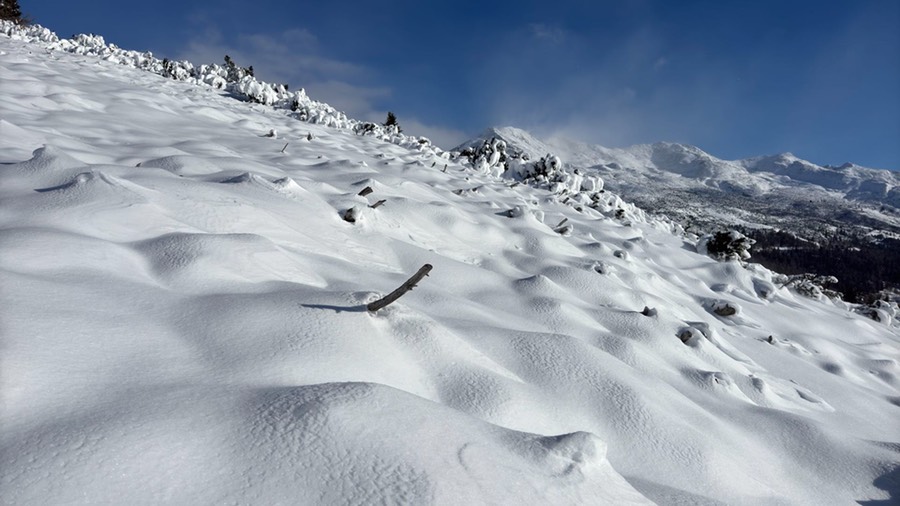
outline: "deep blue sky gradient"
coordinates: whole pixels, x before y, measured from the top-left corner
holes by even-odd
[[[322,2],[236,1],[159,1],[155,2],[19,0],[24,12],[65,38],[77,33],[95,33],[122,47],[200,63],[220,62],[226,52],[242,65],[253,65],[259,78],[306,88],[312,98],[326,101],[360,119],[382,120],[387,109],[395,112],[408,133],[427,135],[446,148],[492,125],[516,125],[542,136],[561,135],[611,147],[658,141],[674,141],[696,145],[720,158],[731,159],[788,151],[822,165],[849,161],[870,167],[900,169],[900,2],[895,0],[623,1],[503,1],[491,2],[404,0]]]

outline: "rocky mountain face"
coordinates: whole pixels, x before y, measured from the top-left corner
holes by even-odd
[[[739,229],[756,240],[752,259],[788,273],[813,272],[838,276],[839,288],[852,299],[870,298],[882,289],[900,286],[900,271],[892,267],[900,262],[900,173],[868,168],[849,163],[839,166],[820,166],[787,153],[739,160],[722,160],[694,146],[665,142],[620,148],[608,148],[560,138],[538,139],[520,128],[490,128],[457,149],[480,145],[486,139],[496,138],[505,141],[508,153],[536,159],[549,153],[559,156],[563,163],[586,174],[596,174],[603,178],[607,189],[651,212],[667,216],[681,224],[690,232],[704,233],[731,228]]]

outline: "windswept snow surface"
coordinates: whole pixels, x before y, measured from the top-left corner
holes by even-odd
[[[46,51],[37,44],[0,36],[0,394],[0,497],[5,504],[838,504],[900,500],[900,365],[898,327],[851,313],[839,303],[811,300],[775,286],[767,269],[715,262],[650,220],[614,218],[616,207],[576,210],[549,193],[478,173],[429,152],[294,119],[283,111],[236,101],[211,88],[178,82],[89,56]],[[435,267],[418,288],[375,315],[363,305],[392,290],[426,262]],[[356,205],[361,217],[351,225],[340,216]],[[722,306],[735,309],[729,317],[714,313]]]

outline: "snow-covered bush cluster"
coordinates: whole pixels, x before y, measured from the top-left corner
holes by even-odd
[[[122,49],[113,44],[108,44],[102,36],[85,34],[76,35],[71,39],[62,39],[50,30],[39,25],[19,25],[10,21],[0,20],[0,33],[14,39],[43,43],[48,50],[98,57],[108,61],[148,71],[165,77],[198,85],[205,85],[222,90],[242,100],[292,111],[297,119],[307,122],[376,136],[386,141],[412,149],[429,152],[435,156],[446,158],[450,155],[436,147],[427,138],[403,135],[398,125],[385,126],[353,119],[328,104],[310,99],[302,88],[291,92],[286,85],[266,83],[257,79],[253,74],[252,67],[241,68],[227,57],[225,65],[211,64],[196,66],[189,62],[156,58],[151,52],[142,52]],[[359,125],[373,125],[373,129],[367,130]]]
[[[354,133],[361,135],[373,136],[392,143],[414,149],[419,149],[432,147],[431,141],[424,137],[414,137],[403,135],[399,124],[388,124],[390,123],[381,124],[370,122],[357,122],[353,128]]]
[[[185,81],[191,78],[195,72],[193,65],[189,62],[183,61],[175,61],[167,59],[163,59],[162,64],[162,68],[160,74],[166,77],[181,81]]]
[[[476,171],[500,176],[507,172],[510,168],[511,162],[516,166],[528,161],[526,156],[523,160],[517,156],[508,156],[506,152],[507,146],[505,141],[493,137],[489,140],[485,139],[480,146],[467,148],[460,153],[460,156],[468,159]]]
[[[527,154],[510,152],[504,140],[494,137],[484,140],[480,146],[467,148],[459,153],[459,157],[467,159],[476,171],[509,178],[539,186],[545,186],[555,193],[560,193],[564,190],[571,192],[578,192],[582,191],[597,192],[603,189],[603,180],[598,176],[585,176],[577,169],[569,171],[558,156],[549,153],[535,161],[531,161]]]
[[[13,39],[33,41],[48,43],[53,43],[59,41],[59,37],[52,31],[39,25],[33,24],[18,24],[10,20],[0,20],[0,32]]]
[[[826,286],[837,283],[838,279],[833,276],[826,276],[809,273],[793,275],[775,274],[772,280],[784,287],[790,288],[799,294],[814,299],[821,299],[823,296],[829,298],[842,298],[842,293],[824,287]]]
[[[544,178],[552,180],[564,174],[562,162],[558,156],[549,153],[530,166],[530,170],[525,175],[525,177]]]
[[[459,153],[460,159],[467,159],[475,171],[520,181],[535,187],[546,189],[555,194],[562,195],[574,205],[593,207],[601,200],[605,200],[601,195],[603,187],[603,179],[596,175],[587,176],[581,173],[579,169],[569,170],[555,154],[548,154],[535,161],[531,161],[527,154],[510,151],[504,140],[493,137],[485,140],[479,146],[469,147]]]
[[[900,305],[895,301],[876,300],[871,304],[858,306],[854,310],[855,312],[866,316],[875,321],[883,323],[891,327],[897,320],[897,316],[900,311]]]
[[[704,254],[721,261],[738,260],[748,260],[750,257],[749,249],[756,242],[737,231],[732,230],[730,231],[721,231],[701,237],[698,241],[697,246],[697,252]]]
[[[603,188],[603,179],[596,175],[584,175],[580,169],[569,170],[556,155],[548,153],[533,163],[521,165],[512,169],[516,171],[516,176],[527,181],[533,181],[539,185],[548,186],[553,193],[567,192],[600,192]]]

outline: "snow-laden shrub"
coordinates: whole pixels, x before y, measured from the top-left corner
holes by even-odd
[[[293,110],[294,102],[298,102],[297,107],[299,107],[299,99],[288,92],[284,85],[274,85],[257,80],[254,75],[252,66],[245,68],[237,66],[230,57],[226,54],[224,66],[215,64],[203,65],[183,79],[194,78],[196,82],[203,83],[218,89],[223,89],[243,100],[264,105],[275,105],[276,103],[289,101]]]
[[[39,25],[23,24],[16,23],[12,20],[0,19],[0,33],[14,39],[20,39],[37,41],[47,43],[55,43],[59,41],[58,36],[50,30]]]
[[[896,321],[898,313],[900,315],[900,307],[897,302],[881,300],[877,300],[870,304],[859,306],[853,309],[856,313],[861,314],[877,322],[890,326]]]
[[[158,72],[165,77],[168,77],[175,80],[185,81],[191,78],[195,75],[195,70],[192,64],[186,61],[175,61],[167,59],[163,59],[161,67]]]
[[[755,240],[749,238],[737,231],[732,230],[725,232],[721,231],[714,234],[706,235],[700,238],[697,244],[697,252],[704,254],[721,261],[736,260],[747,260],[751,257],[749,251]]]
[[[521,164],[516,167],[517,176],[524,180],[533,179],[543,181],[556,181],[557,177],[563,175],[563,165],[561,159],[557,156],[549,153],[535,162]]]
[[[773,277],[773,281],[806,297],[818,300],[823,297],[832,298],[842,298],[842,293],[824,287],[830,285],[837,283],[838,279],[833,276],[826,276],[809,273],[804,274],[790,275],[777,274]]]
[[[224,89],[228,85],[227,76],[227,70],[222,66],[215,64],[206,64],[200,66],[194,76],[197,82],[210,86],[217,89]]]
[[[356,124],[353,130],[357,135],[376,135],[379,125],[371,122],[361,122]]]
[[[468,160],[473,169],[481,173],[499,175],[547,189],[554,193],[598,192],[603,189],[603,180],[598,176],[585,177],[578,169],[568,172],[558,156],[550,153],[533,162],[524,154],[510,152],[504,140],[493,137],[482,141],[482,145],[465,148],[458,156]],[[586,205],[590,199],[588,198],[581,204]]]
[[[242,81],[246,77],[254,77],[254,73],[252,65],[246,68],[237,66],[227,53],[224,57],[226,75],[225,77],[227,82],[234,82],[234,83]]]
[[[229,89],[238,93],[248,101],[265,105],[272,105],[279,101],[280,97],[279,93],[274,90],[270,84],[258,81],[253,77],[248,75],[243,77]]]
[[[569,170],[557,155],[550,153],[533,162],[512,158],[507,163],[510,177],[527,182],[538,187],[544,187],[555,193],[563,193],[578,194],[582,192],[593,193],[598,193],[603,190],[604,182],[598,175],[586,175],[579,169]],[[588,199],[592,199],[589,194]]]
[[[388,125],[371,122],[356,122],[352,128],[353,132],[359,135],[373,136],[392,143],[413,147],[419,144],[419,138],[413,138],[401,134],[399,124]],[[431,144],[426,138],[427,143]]]
[[[506,150],[507,146],[504,140],[493,137],[489,140],[484,140],[480,146],[466,148],[460,154],[461,157],[466,157],[475,170],[482,173],[501,175],[508,171],[510,167],[509,160]]]

